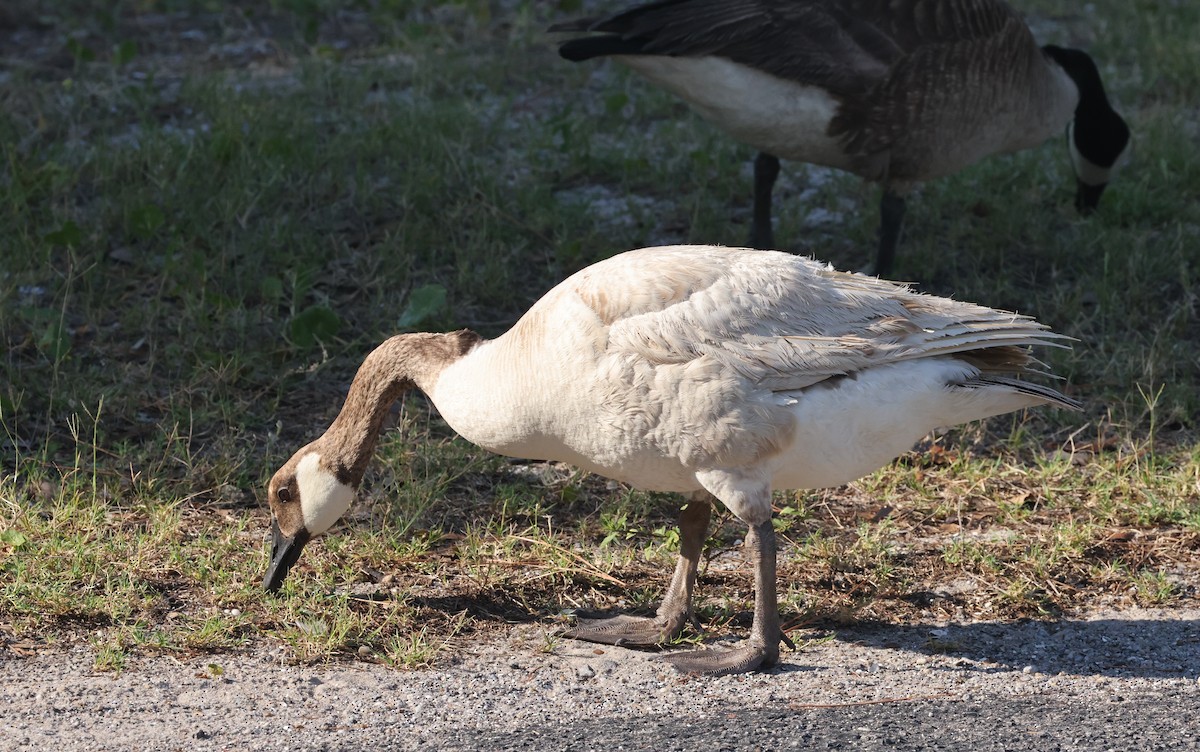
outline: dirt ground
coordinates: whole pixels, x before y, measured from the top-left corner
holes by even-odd
[[[678,674],[650,653],[547,637],[548,625],[516,626],[498,641],[477,645],[436,669],[403,672],[363,663],[300,667],[282,662],[282,649],[186,658],[139,658],[120,674],[94,672],[88,648],[28,657],[0,654],[0,748],[18,750],[124,750],[587,749],[607,734],[622,749],[759,749],[856,747],[1014,749],[1196,749],[1195,718],[1200,706],[1200,609],[1189,609],[1100,611],[1078,619],[1044,622],[895,625],[877,624],[802,635],[809,640],[771,671],[742,677],[692,678]]]

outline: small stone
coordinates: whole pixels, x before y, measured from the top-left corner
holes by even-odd
[[[108,255],[108,259],[124,264],[134,264],[135,258],[133,251],[128,247],[123,246],[111,250]]]
[[[368,656],[372,654],[372,650],[369,646],[364,644],[359,646],[357,650],[358,655],[364,657]]]
[[[584,681],[593,678],[597,672],[588,664],[585,664],[576,668],[577,677],[580,681]]]
[[[1022,673],[1027,675],[1033,673],[1035,669],[1032,665],[1027,665],[1022,669]]]

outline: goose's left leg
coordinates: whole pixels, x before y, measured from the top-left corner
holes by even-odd
[[[638,617],[623,615],[600,619],[580,619],[574,627],[564,632],[564,636],[593,642],[618,645],[650,646],[667,642],[679,635],[691,617],[691,598],[697,575],[698,565],[711,514],[710,496],[704,491],[692,495],[679,516],[680,550],[676,567],[669,587],[655,617]]]
[[[667,655],[663,657],[682,672],[712,675],[743,673],[776,665],[779,659],[779,645],[781,641],[790,643],[781,630],[775,581],[776,565],[775,539],[770,519],[763,523],[749,527],[744,549],[755,560],[755,606],[750,638],[744,645],[728,650],[701,649]]]
[[[761,250],[774,250],[772,219],[772,194],[774,185],[780,170],[780,162],[778,158],[765,152],[760,152],[755,159],[754,168],[754,196],[753,215],[750,244],[753,248]]]
[[[906,201],[902,195],[885,186],[881,199],[880,210],[881,220],[878,251],[874,274],[881,277],[886,277],[891,273],[896,251],[901,235],[904,216],[906,212]]]
[[[722,471],[711,471],[697,474],[702,483],[740,518],[749,524],[744,548],[755,567],[755,607],[750,639],[738,647],[728,650],[705,649],[674,653],[663,657],[682,672],[714,675],[744,673],[760,668],[768,668],[778,663],[780,642],[793,647],[790,640],[782,632],[778,610],[776,576],[776,544],[771,518],[771,492],[769,484]]]

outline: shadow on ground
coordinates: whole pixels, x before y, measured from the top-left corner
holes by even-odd
[[[1157,612],[1154,619],[1123,616],[1082,620],[1024,621],[1009,623],[987,622],[966,624],[899,626],[880,623],[863,624],[834,632],[837,640],[873,647],[962,658],[955,671],[967,666],[980,671],[1005,672],[1030,666],[1039,673],[1155,679],[1194,676],[1200,671],[1200,621],[1191,610],[1179,619],[1163,618],[1164,612]],[[803,663],[803,654],[793,654],[793,662]]]

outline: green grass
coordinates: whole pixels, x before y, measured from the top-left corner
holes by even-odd
[[[671,98],[612,65],[570,65],[558,59],[543,27],[579,11],[579,2],[267,2],[230,5],[216,0],[59,3],[53,11],[23,0],[0,12],[0,23],[25,27],[25,47],[5,54],[0,137],[0,645],[92,644],[98,667],[121,670],[130,654],[284,644],[299,661],[350,655],[406,668],[432,663],[458,640],[523,619],[549,624],[570,607],[652,607],[672,565],[674,502],[560,468],[512,465],[457,440],[420,396],[407,397],[354,509],[335,534],[311,546],[279,599],[262,595],[267,517],[260,490],[275,467],[329,422],[362,355],[403,325],[436,330],[467,326],[494,336],[567,273],[627,248],[670,242],[743,243],[748,234],[751,151],[720,135]],[[896,274],[935,292],[1033,314],[1079,343],[1044,356],[1086,406],[1083,415],[1047,411],[961,428],[848,488],[778,496],[784,623],[1056,615],[1097,601],[1165,606],[1194,600],[1200,556],[1200,331],[1200,155],[1196,150],[1200,11],[1180,4],[1096,2],[1094,13],[1047,0],[1022,4],[1054,41],[1090,46],[1135,137],[1135,151],[1091,219],[1074,215],[1069,165],[1059,139],[925,186],[912,200]],[[836,174],[801,202],[815,171],[787,163],[776,204],[780,244],[856,269],[872,256],[878,191]],[[744,531],[726,515],[714,529],[701,584],[700,614],[713,631],[746,622],[752,578],[734,550]],[[829,224],[807,222],[817,207],[835,213]]]

